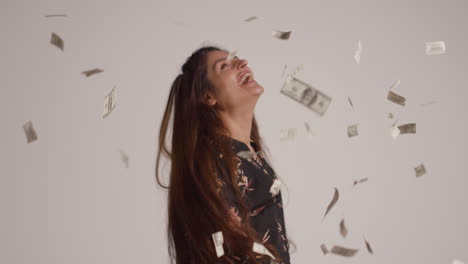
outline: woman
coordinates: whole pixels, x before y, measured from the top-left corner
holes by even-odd
[[[209,46],[198,49],[186,61],[182,67],[182,71],[173,82],[160,129],[159,144],[156,165],[156,177],[159,185],[169,189],[168,200],[168,227],[169,255],[176,260],[176,264],[249,263],[270,263],[271,257],[253,251],[254,242],[262,244],[278,263],[289,264],[289,245],[286,235],[279,181],[273,170],[269,165],[264,154],[254,112],[257,101],[264,90],[253,78],[253,74],[246,61],[235,57],[227,61],[228,52],[216,47]],[[161,153],[171,159],[171,165],[169,186],[162,185],[159,176]],[[218,255],[211,235],[221,230],[224,240],[222,257]],[[166,136],[172,111],[173,111],[171,151],[166,145]]]

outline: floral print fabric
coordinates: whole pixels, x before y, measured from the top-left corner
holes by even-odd
[[[237,181],[239,188],[242,192],[242,197],[246,198],[250,208],[250,220],[262,243],[268,242],[275,247],[283,260],[282,264],[290,264],[289,249],[289,245],[286,235],[285,224],[281,191],[281,181],[276,177],[275,173],[266,160],[263,152],[259,152],[254,142],[250,142],[256,153],[251,152],[250,148],[244,143],[229,137],[232,144],[232,149],[236,155],[235,159],[237,168]],[[229,214],[239,221],[241,220],[237,213],[236,207],[232,197],[229,197],[229,192],[224,191],[229,208],[230,206]],[[226,189],[226,182],[218,178],[219,185]],[[223,158],[221,153],[218,158]]]

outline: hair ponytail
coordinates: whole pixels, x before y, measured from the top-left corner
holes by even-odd
[[[159,139],[159,150],[157,154],[156,165],[156,179],[159,185],[165,189],[169,189],[169,186],[164,186],[161,182],[159,176],[159,172],[161,152],[165,157],[171,158],[172,152],[168,148],[166,144],[166,138],[168,127],[170,121],[171,115],[173,109],[174,101],[176,95],[181,88],[183,81],[183,74],[179,74],[173,82],[170,91],[166,106],[160,128]]]

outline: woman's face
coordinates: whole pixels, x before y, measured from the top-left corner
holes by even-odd
[[[223,109],[235,109],[241,107],[246,107],[255,105],[259,97],[264,91],[263,87],[254,80],[253,72],[247,65],[247,60],[241,60],[236,56],[229,62],[226,61],[229,53],[225,51],[210,51],[207,56],[207,69],[208,79],[214,86],[216,91],[216,95],[208,94],[208,104],[212,105],[216,104]],[[244,78],[243,77],[246,73],[250,74],[250,77]]]

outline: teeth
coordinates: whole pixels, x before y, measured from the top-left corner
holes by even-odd
[[[247,77],[248,79],[249,77],[249,82],[252,78],[251,77],[251,73],[247,73],[244,75],[243,76],[240,81],[241,86]]]

